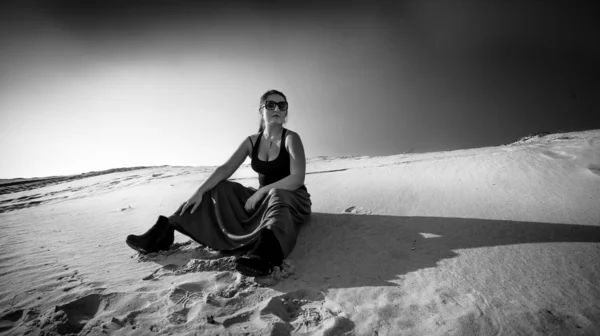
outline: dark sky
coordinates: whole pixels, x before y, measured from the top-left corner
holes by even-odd
[[[127,106],[143,105],[149,95],[179,102],[170,112],[193,120],[192,109],[205,111],[207,106],[229,106],[233,109],[251,111],[251,117],[222,115],[228,123],[250,125],[221,128],[219,133],[228,139],[211,162],[187,162],[174,154],[154,153],[156,164],[214,164],[227,158],[246,132],[256,129],[255,103],[261,93],[275,87],[287,92],[290,100],[290,127],[301,133],[308,155],[388,155],[411,151],[430,151],[502,145],[534,132],[564,132],[600,128],[599,108],[600,48],[597,19],[600,13],[588,2],[566,1],[479,1],[451,0],[429,1],[289,1],[284,3],[273,1],[78,1],[18,1],[2,4],[0,45],[0,111],[3,125],[2,155],[14,155],[23,145],[14,138],[31,128],[39,135],[41,115],[46,112],[45,124],[50,120],[83,118],[68,129],[82,126],[91,119],[102,121],[92,107],[101,105],[97,94],[104,93],[104,102],[115,99],[114,87],[127,88],[117,93],[120,100],[128,97]],[[139,161],[115,160],[110,165],[133,165]],[[119,140],[131,148],[139,146],[124,136]],[[86,146],[114,153],[115,148],[101,148],[91,142]],[[136,129],[142,137],[151,124]],[[23,170],[15,163],[9,175]],[[142,86],[142,64],[148,77]],[[82,132],[79,143],[86,144],[85,135],[91,132]],[[189,139],[172,145],[181,148]],[[153,107],[167,103],[154,100]],[[40,145],[27,144],[32,151]],[[55,158],[49,154],[41,163]],[[67,147],[64,141],[54,147]],[[157,107],[156,114],[167,114]],[[212,140],[219,135],[208,132]],[[185,89],[194,86],[197,93]]]

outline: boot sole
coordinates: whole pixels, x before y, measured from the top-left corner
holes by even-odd
[[[272,268],[271,270],[270,268],[268,272],[257,270],[252,268],[241,264],[237,264],[236,266],[236,270],[243,275],[250,277],[255,277],[266,276],[272,273]]]
[[[127,240],[126,242],[128,246],[137,251],[143,254],[147,254],[151,252],[149,252],[144,249],[140,247],[135,245],[129,241]]]

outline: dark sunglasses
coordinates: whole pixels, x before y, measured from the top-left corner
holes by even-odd
[[[269,101],[265,101],[264,105],[267,110],[275,110],[275,107],[278,106],[280,111],[287,111],[288,107],[288,103],[284,101],[282,102]]]

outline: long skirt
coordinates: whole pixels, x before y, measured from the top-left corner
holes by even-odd
[[[190,237],[199,243],[215,249],[224,251],[240,249],[254,242],[259,236],[261,230],[266,228],[271,229],[279,242],[285,258],[291,253],[296,243],[300,226],[311,213],[311,204],[310,195],[304,188],[293,191],[282,189],[271,189],[256,209],[249,214],[245,209],[246,202],[257,190],[253,188],[244,186],[236,182],[225,180],[203,195],[202,202],[193,214],[189,214],[192,208],[188,208],[184,214],[179,216],[185,202],[169,219],[178,231]]]

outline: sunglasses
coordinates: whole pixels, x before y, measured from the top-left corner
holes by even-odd
[[[265,102],[263,105],[266,109],[271,111],[276,109],[274,108],[277,106],[278,106],[280,111],[287,111],[288,107],[288,103],[284,101],[282,102],[269,101],[265,101]]]

